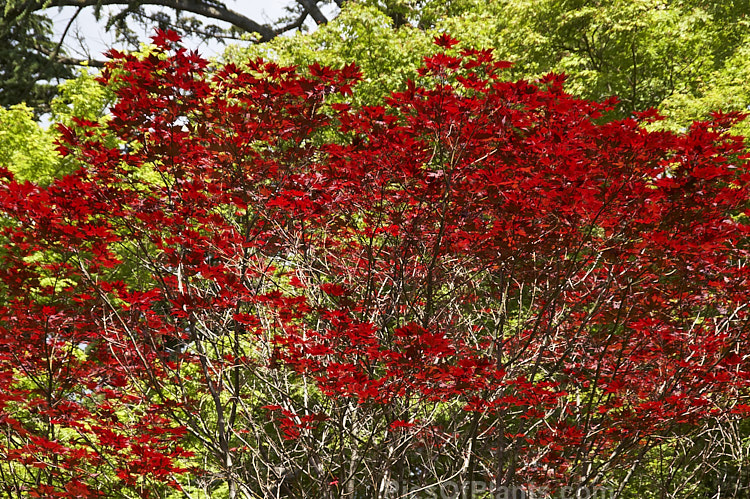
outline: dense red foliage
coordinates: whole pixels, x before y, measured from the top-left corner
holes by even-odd
[[[380,490],[393,478],[429,484],[446,477],[483,478],[499,484],[598,483],[662,438],[748,413],[748,175],[741,142],[723,131],[739,117],[720,115],[679,135],[644,130],[651,115],[609,123],[603,117],[611,105],[578,100],[563,92],[563,77],[551,76],[535,84],[502,81],[503,64],[484,51],[455,51],[448,36],[436,40],[446,51],[427,59],[419,80],[377,107],[352,108],[345,101],[359,75],[354,65],[337,70],[312,66],[307,75],[260,60],[207,71],[207,62],[179,47],[171,33],[154,38],[158,48],[145,58],[115,53],[102,82],[117,89],[118,99],[106,128],[80,121],[76,130],[63,128],[62,151],[75,157],[82,168],[47,187],[17,182],[6,172],[0,188],[2,219],[0,338],[0,452],[4,491],[10,497],[73,497],[158,496],[168,488],[220,479],[234,495],[304,494],[326,498]],[[120,146],[107,148],[102,137],[117,137]]]

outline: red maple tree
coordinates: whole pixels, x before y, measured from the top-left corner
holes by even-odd
[[[117,90],[118,100],[105,127],[79,119],[76,129],[62,128],[61,152],[74,156],[81,169],[45,187],[17,181],[6,171],[0,185],[2,224],[0,263],[0,483],[8,497],[164,497],[170,489],[226,490],[230,497],[386,497],[393,482],[415,488],[482,480],[501,486],[609,483],[615,471],[638,466],[646,451],[675,435],[691,435],[710,425],[742,417],[748,412],[748,169],[741,140],[725,132],[741,116],[718,114],[680,134],[646,130],[654,112],[619,122],[604,119],[613,102],[593,103],[565,94],[562,77],[551,75],[536,83],[503,81],[504,67],[488,51],[458,50],[448,35],[435,41],[444,50],[426,59],[420,78],[375,107],[353,108],[346,100],[360,75],[354,65],[337,70],[312,65],[306,73],[260,60],[208,70],[206,61],[181,47],[175,33],[160,32],[145,57],[114,52],[101,81]]]

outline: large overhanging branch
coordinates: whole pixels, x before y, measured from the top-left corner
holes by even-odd
[[[165,7],[179,11],[189,12],[203,17],[227,23],[241,31],[248,33],[256,33],[260,35],[257,42],[266,42],[287,31],[298,28],[308,15],[319,25],[329,22],[318,6],[318,0],[295,0],[302,10],[301,16],[289,23],[278,27],[260,23],[219,3],[211,3],[199,0],[150,0],[139,2],[138,5],[149,5]],[[18,15],[53,7],[76,7],[80,8],[110,5],[127,5],[131,3],[121,0],[63,0],[43,1],[38,0],[19,6]]]
[[[272,39],[274,30],[268,25],[259,23],[239,13],[218,4],[210,4],[196,0],[150,0],[145,2],[140,2],[140,5],[150,5],[161,6],[184,11],[225,22],[243,31],[250,33],[258,33],[262,39]],[[47,7],[63,7],[68,6],[81,7],[109,5],[121,5],[129,3],[121,0],[55,0]]]
[[[219,0],[144,0],[131,2],[118,0],[0,0],[4,7],[0,11],[0,37],[13,39],[12,30],[27,33],[32,38],[46,43],[31,43],[30,50],[45,57],[54,67],[83,65],[102,68],[106,61],[93,59],[83,43],[83,53],[77,55],[66,53],[65,46],[66,38],[70,36],[74,21],[81,12],[89,8],[99,17],[99,9],[104,6],[114,7],[113,11],[107,15],[108,29],[113,26],[125,29],[118,34],[132,41],[138,41],[128,28],[131,22],[147,25],[151,24],[173,29],[186,35],[194,35],[205,40],[240,39],[242,34],[250,34],[251,43],[265,43],[287,32],[299,29],[311,18],[318,26],[329,21],[319,7],[328,0],[287,0],[290,15],[271,23],[260,22],[230,8]],[[75,9],[75,13],[53,43],[49,38],[52,33],[40,32],[36,23],[41,22],[44,27],[49,20],[44,10],[54,8],[70,7]],[[155,7],[153,17],[150,11],[145,11],[140,7]],[[340,7],[344,0],[332,0]],[[182,13],[190,15],[183,18]],[[168,12],[173,15],[161,15]]]

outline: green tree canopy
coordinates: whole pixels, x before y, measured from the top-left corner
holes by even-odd
[[[12,171],[18,178],[48,184],[55,178],[71,172],[77,165],[69,158],[63,158],[57,153],[55,143],[59,135],[55,126],[48,127],[36,121],[33,109],[25,104],[16,104],[8,107],[0,107],[0,165]],[[50,121],[75,127],[74,117],[95,121],[106,121],[106,109],[112,98],[113,93],[110,88],[98,84],[90,71],[79,71],[77,76],[62,83],[58,89],[59,93],[50,103]]]
[[[212,0],[176,0],[167,2],[132,2],[106,19],[122,39],[137,43],[133,28],[137,24],[173,28],[205,38],[231,40],[243,37],[253,43],[229,46],[226,58],[234,61],[257,55],[287,63],[360,64],[366,77],[357,94],[362,102],[370,102],[414,77],[420,61],[431,49],[428,40],[440,32],[449,32],[469,46],[493,49],[498,57],[515,63],[510,77],[536,79],[549,72],[568,74],[567,89],[577,95],[598,100],[617,94],[621,102],[614,117],[622,117],[652,107],[661,107],[669,118],[667,126],[676,129],[713,108],[745,109],[750,102],[741,85],[747,70],[749,0],[617,0],[609,2],[582,0],[499,0],[491,2],[468,0],[415,2],[408,0],[335,0],[343,9],[332,24],[322,10],[330,1],[297,0],[289,3],[288,15],[272,25],[260,23]],[[70,74],[63,63],[76,62],[58,48],[60,40],[52,40],[48,19],[39,10],[60,5],[94,9],[99,16],[101,7],[113,3],[105,0],[77,0],[39,1],[3,0],[2,38],[0,106],[23,102],[40,112],[46,111],[53,89],[48,83]],[[281,38],[277,35],[302,28],[309,18],[321,27],[314,33]],[[149,6],[159,4],[156,14]]]
[[[0,106],[8,106],[24,102],[36,110],[37,115],[49,111],[49,102],[55,94],[58,80],[72,77],[71,69],[57,58],[59,54],[57,45],[52,39],[51,21],[46,17],[31,13],[22,23],[0,23]]]
[[[692,119],[704,116],[712,109],[744,109],[750,101],[741,86],[750,69],[747,54],[748,39],[747,0],[723,1],[689,1],[620,0],[612,2],[593,2],[581,0],[503,0],[492,2],[467,1],[446,3],[427,2],[421,10],[404,2],[349,2],[336,20],[311,34],[277,39],[261,46],[246,47],[232,46],[226,52],[226,59],[237,61],[258,55],[303,67],[313,62],[340,65],[355,60],[362,68],[365,78],[358,91],[364,103],[401,86],[407,78],[414,78],[421,59],[432,50],[428,41],[441,32],[448,32],[468,46],[493,49],[498,57],[514,63],[509,78],[537,79],[550,72],[567,74],[567,90],[584,98],[601,100],[617,94],[620,103],[612,118],[628,116],[635,112],[658,106],[668,115],[669,128],[682,127]]]

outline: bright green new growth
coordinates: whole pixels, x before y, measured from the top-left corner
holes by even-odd
[[[663,111],[670,118],[669,123],[674,130],[691,121],[704,118],[709,111],[719,109],[726,111],[735,111],[748,112],[750,107],[750,88],[748,84],[750,80],[750,35],[745,35],[745,39],[734,54],[725,60],[723,67],[716,70],[704,80],[699,82],[695,92],[677,92],[665,100],[662,106]],[[734,130],[739,134],[747,137],[750,133],[750,124],[746,121],[736,126]]]
[[[0,107],[0,166],[7,168],[20,178],[27,180],[33,179],[43,183],[49,183],[60,171],[61,159],[54,149],[54,133],[40,126],[34,119],[33,110],[24,104],[16,104],[7,109]]]
[[[224,55],[224,59],[235,63],[258,57],[275,61],[282,65],[294,65],[303,68],[316,62],[323,66],[340,67],[355,61],[363,73],[363,79],[355,91],[355,101],[361,104],[372,105],[379,101],[380,97],[398,89],[408,79],[416,78],[417,70],[424,56],[433,50],[432,33],[406,25],[394,30],[392,26],[392,19],[376,8],[351,2],[346,4],[341,13],[335,20],[310,34],[298,34],[292,37],[279,37],[266,44],[247,47],[229,46]]]
[[[504,0],[477,3],[468,1],[441,3],[429,2],[418,8],[405,1],[346,3],[336,20],[310,34],[276,39],[269,43],[245,48],[234,46],[227,49],[224,58],[234,63],[260,56],[286,65],[293,64],[303,68],[315,62],[336,67],[355,61],[361,68],[365,78],[355,90],[356,101],[366,104],[374,103],[382,96],[400,88],[408,78],[416,78],[416,70],[425,56],[432,52],[431,40],[439,33],[446,32],[462,41],[465,47],[493,49],[498,57],[515,63],[510,78],[534,80],[550,72],[568,74],[567,91],[584,98],[602,100],[616,94],[621,101],[611,118],[629,117],[634,112],[657,106],[667,118],[661,126],[671,129],[684,128],[691,120],[705,118],[711,110],[745,110],[750,102],[745,83],[750,75],[749,41],[750,23],[744,14],[750,10],[748,0],[700,2],[696,1],[620,0],[612,2],[593,2],[582,0]]]
[[[0,166],[7,168],[15,174],[19,179],[33,181],[43,184],[49,184],[53,179],[75,170],[76,166],[70,160],[63,158],[57,153],[55,144],[58,134],[56,128],[45,126],[35,121],[33,109],[23,104],[16,104],[7,109],[0,107]],[[72,116],[101,122],[105,120],[106,109],[112,98],[112,90],[98,84],[95,80],[95,76],[82,70],[77,77],[60,84],[59,95],[52,100],[50,122],[73,127]]]
[[[715,110],[748,110],[750,95],[746,82],[750,80],[750,23],[743,13],[750,11],[749,0],[699,2],[693,1],[619,0],[612,2],[592,2],[581,0],[520,0],[432,2],[384,1],[347,2],[337,18],[313,33],[277,38],[268,43],[246,47],[230,46],[223,58],[234,63],[258,57],[304,68],[313,63],[336,68],[355,61],[363,73],[363,81],[355,88],[354,103],[373,105],[392,91],[402,89],[407,79],[416,79],[421,60],[433,51],[432,38],[445,31],[462,40],[465,47],[492,48],[499,58],[515,63],[508,77],[534,80],[549,72],[568,74],[567,90],[578,96],[600,100],[616,94],[621,103],[612,118],[629,116],[634,112],[657,106],[667,119],[657,126],[677,130]],[[22,104],[0,110],[0,163],[23,179],[45,183],[76,168],[56,155],[54,143],[56,133],[35,123],[32,109]],[[59,96],[51,102],[51,121],[72,125],[71,115],[100,121],[111,98],[111,90],[98,85],[87,71],[61,85]],[[735,131],[747,135],[750,127],[741,123]]]
[[[96,121],[102,121],[113,98],[113,93],[112,89],[102,86],[95,80],[96,75],[84,70],[79,72],[76,78],[68,80],[59,86],[59,95],[51,102],[52,116],[52,121],[56,123],[62,123],[68,126],[73,126],[71,118],[76,117]]]

